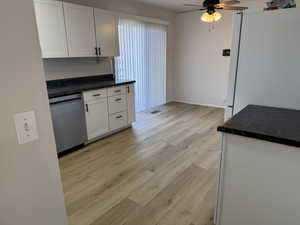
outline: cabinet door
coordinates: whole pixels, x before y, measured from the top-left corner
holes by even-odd
[[[69,55],[71,57],[91,57],[96,56],[95,47],[96,49],[95,28],[93,8],[64,2],[63,5],[64,6],[65,18],[67,34],[68,41]]]
[[[127,86],[127,99],[128,115],[128,124],[131,124],[136,121],[136,115],[135,98],[135,88],[134,84],[131,84]]]
[[[108,113],[107,98],[104,98],[93,102],[88,103],[87,102],[85,106],[86,108],[86,120],[87,126],[88,140],[90,140],[100,136],[103,135],[109,131]]]
[[[42,53],[42,57],[45,58],[68,57],[67,41],[65,25],[64,19],[63,6],[61,1],[45,0],[34,0],[36,19],[37,23],[40,42]]]
[[[119,54],[118,27],[117,29],[118,21],[118,17],[110,13],[103,10],[98,9],[94,9],[95,15],[96,35],[98,48],[100,48],[100,53],[99,55],[103,57],[112,56],[118,56]]]

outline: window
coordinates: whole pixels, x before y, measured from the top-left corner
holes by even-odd
[[[120,56],[116,58],[116,75],[117,79],[127,79],[136,80],[136,104],[138,112],[151,109],[152,108],[166,103],[166,55],[167,33],[167,27],[163,25],[149,23],[128,19],[124,19],[120,18],[119,23]]]

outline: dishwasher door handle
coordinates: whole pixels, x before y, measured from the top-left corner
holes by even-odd
[[[63,103],[71,102],[72,101],[81,100],[81,98],[73,98],[75,99],[71,99],[58,101],[51,102],[50,105],[58,104]]]
[[[54,98],[50,98],[49,103],[50,101],[50,105],[55,104],[63,103],[72,101],[81,100],[82,98],[81,94],[73,94],[75,95],[70,95],[59,97]]]

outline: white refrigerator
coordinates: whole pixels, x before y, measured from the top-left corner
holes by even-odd
[[[253,104],[287,108],[300,109],[300,10],[296,8],[271,11],[255,10],[236,14],[234,20],[233,37],[231,53],[230,77],[225,118],[227,120],[242,109],[249,104]]]

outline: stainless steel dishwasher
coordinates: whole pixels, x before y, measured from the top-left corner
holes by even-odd
[[[52,117],[54,131],[58,153],[61,153],[65,151],[81,145],[87,140],[86,127],[85,119],[84,106],[81,94],[74,95],[66,96],[55,98],[50,99],[50,105]]]

